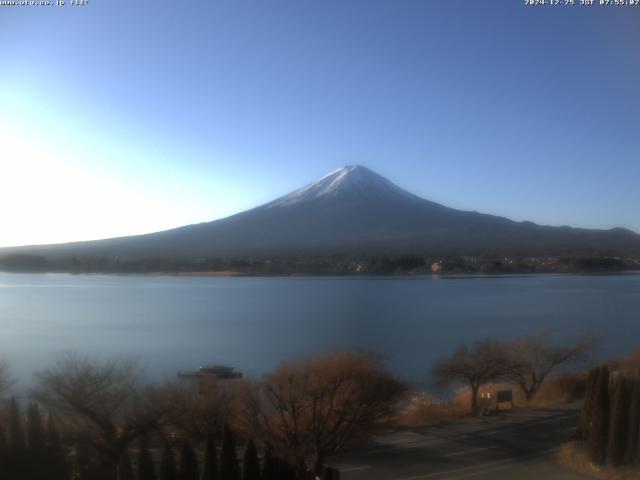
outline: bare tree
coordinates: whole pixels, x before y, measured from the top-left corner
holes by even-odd
[[[230,418],[235,396],[233,387],[234,381],[230,384],[212,379],[200,379],[196,382],[190,381],[183,381],[174,387],[174,404],[177,414],[172,416],[171,426],[176,429],[186,434],[189,438],[203,442],[208,436],[221,437],[224,425]]]
[[[432,369],[432,374],[439,386],[445,387],[457,382],[467,383],[471,391],[471,412],[475,414],[478,410],[478,390],[484,384],[507,376],[513,367],[512,359],[507,354],[503,344],[496,341],[484,340],[476,342],[470,349],[467,345],[461,346],[450,358],[435,363]]]
[[[531,400],[538,391],[549,374],[555,369],[561,366],[586,360],[596,344],[595,338],[587,337],[569,343],[559,344],[555,342],[550,332],[543,332],[538,334],[514,340],[505,344],[512,363],[508,377],[521,389],[527,401]]]
[[[248,386],[243,404],[244,408],[243,417],[249,420],[255,432],[282,458],[286,459],[303,473],[314,472],[319,473],[327,456],[336,453],[357,436],[365,434],[389,416],[404,389],[402,384],[382,369],[379,363],[373,356],[347,353],[337,353],[330,355],[317,357],[297,363],[284,364],[262,381]]]
[[[163,389],[143,386],[135,363],[119,359],[100,362],[92,358],[70,354],[63,357],[50,368],[38,374],[38,384],[33,393],[34,397],[51,408],[65,414],[65,418],[74,426],[75,441],[92,447],[96,454],[98,467],[93,477],[103,479],[115,480],[117,465],[130,443],[155,428],[173,412],[173,405]]]

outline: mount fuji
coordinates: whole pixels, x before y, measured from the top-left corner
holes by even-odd
[[[502,217],[454,209],[426,200],[404,190],[364,166],[347,166],[334,171],[312,183],[262,206],[219,220],[143,235],[65,244],[0,249],[0,255],[26,253],[53,258],[70,257],[105,257],[123,259],[158,257],[186,259],[226,256],[362,254],[414,254],[437,255],[454,254],[477,255],[623,255],[640,253],[640,235],[625,229],[598,230],[564,227],[541,226],[530,222],[516,222]]]

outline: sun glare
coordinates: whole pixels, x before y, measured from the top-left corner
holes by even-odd
[[[3,149],[3,157],[0,166],[0,175],[3,180],[0,192],[0,213],[3,225],[0,246],[11,246],[37,243],[42,244],[110,237],[135,233],[143,233],[167,227],[167,218],[185,217],[181,209],[142,190],[133,188],[111,172],[97,169],[90,153],[61,147],[54,142],[38,138],[28,130],[0,123],[0,143]]]

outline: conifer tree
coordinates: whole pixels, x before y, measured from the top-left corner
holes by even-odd
[[[53,415],[50,412],[47,419],[47,424],[45,437],[47,449],[57,449],[62,448],[61,440],[55,422]]]
[[[37,480],[50,478],[48,468],[46,454],[46,444],[44,428],[42,422],[38,405],[34,403],[29,403],[27,411],[27,441],[28,461],[25,462],[25,474],[28,470],[29,477],[33,480]]]
[[[275,456],[270,446],[267,446],[265,450],[261,479],[264,480],[295,480],[298,478],[295,467],[293,467],[287,462]]]
[[[639,443],[640,435],[640,378],[636,376],[632,383],[631,392],[631,396],[629,404],[629,437],[627,445],[626,463],[633,464],[640,460],[640,456],[638,455],[640,447]]]
[[[206,439],[204,457],[204,465],[202,477],[202,480],[219,480],[218,461],[217,452],[215,446],[214,438],[212,434],[208,432]]]
[[[190,442],[185,439],[182,445],[180,457],[180,480],[199,480],[199,472],[197,456]]]
[[[140,446],[138,456],[138,480],[156,480],[156,473],[154,463],[148,448],[147,438],[143,438],[140,442]]]
[[[256,447],[253,441],[251,439],[247,445],[244,455],[243,460],[243,480],[260,480],[260,467],[259,460]]]
[[[9,456],[8,446],[4,432],[2,427],[0,424],[0,480],[8,477],[7,466],[8,454]]]
[[[161,459],[160,468],[160,480],[178,480],[178,474],[177,469],[176,462],[173,450],[169,444],[165,442],[165,445]]]
[[[74,480],[94,480],[95,472],[95,465],[92,464],[91,459],[91,455],[86,444],[75,444],[75,449],[76,453],[74,458],[71,478]]]
[[[278,464],[277,460],[273,455],[271,447],[267,446],[265,450],[263,461],[262,476],[262,480],[279,480]]]
[[[46,450],[46,463],[49,474],[48,479],[53,480],[68,480],[70,469],[65,458],[65,452],[58,432],[55,423],[53,415],[50,413],[48,416],[45,438]]]
[[[583,440],[588,441],[589,435],[589,430],[591,421],[593,401],[595,395],[597,384],[597,380],[599,372],[599,368],[597,367],[590,370],[587,378],[585,390],[585,396],[580,414],[580,419],[579,432],[580,436]]]
[[[339,480],[339,471],[330,467],[326,467],[323,473],[322,479],[325,480]]]
[[[22,425],[22,421],[19,406],[15,398],[12,398],[10,405],[9,433],[10,437],[10,445],[12,452],[22,454],[26,448],[26,444]]]
[[[240,480],[240,469],[238,460],[236,454],[236,444],[235,437],[228,425],[225,425],[220,461],[220,480]]]
[[[300,471],[298,470],[289,463],[278,458],[278,469],[279,473],[278,480],[295,480],[298,478],[307,478],[301,475],[299,476]]]
[[[589,429],[589,454],[592,461],[597,464],[603,464],[606,458],[606,452],[608,440],[609,424],[609,368],[605,365],[600,368],[596,386],[596,391],[593,399],[591,425]]]
[[[7,478],[14,478],[18,479],[31,475],[25,471],[27,467],[26,456],[26,445],[19,405],[15,398],[11,398],[9,409],[9,432],[7,456],[5,465]]]
[[[613,396],[611,408],[611,413],[609,435],[607,453],[607,464],[614,466],[618,466],[624,464],[627,452],[627,444],[629,436],[629,390],[627,381],[623,376],[619,376],[613,390]]]
[[[28,449],[32,457],[34,456],[42,456],[45,450],[46,442],[45,437],[45,433],[39,408],[36,403],[30,403],[28,407],[27,420],[27,439]]]
[[[117,480],[135,480],[135,476],[132,465],[131,459],[128,452],[125,452],[121,457],[118,465],[117,472]]]

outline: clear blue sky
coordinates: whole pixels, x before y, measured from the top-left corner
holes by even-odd
[[[151,231],[225,216],[268,201],[343,165],[358,163],[369,167],[416,194],[452,206],[549,224],[607,228],[620,225],[640,232],[640,7],[529,7],[519,0],[474,1],[416,0],[212,0],[187,2],[155,0],[90,0],[87,6],[41,7],[0,7],[0,219],[3,223],[1,245],[87,239]]]

